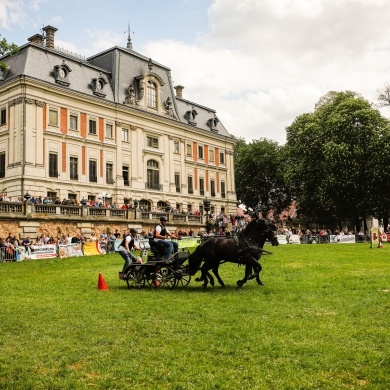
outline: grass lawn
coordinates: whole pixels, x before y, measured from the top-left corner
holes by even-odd
[[[244,276],[244,268],[229,263],[220,266],[220,273],[227,286],[223,288],[216,286],[203,290],[200,284],[192,280],[189,286],[172,290],[160,290],[150,287],[130,289],[116,277],[124,262],[118,254],[66,259],[39,260],[0,264],[0,389],[264,389],[390,389],[390,244],[383,249],[373,248],[366,244],[283,245],[272,249],[273,255],[262,258],[263,270],[261,277],[266,286],[258,286],[252,279],[240,290],[236,289],[236,281]],[[103,274],[110,291],[98,291],[97,284],[99,271]]]

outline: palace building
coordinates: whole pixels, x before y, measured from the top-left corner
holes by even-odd
[[[183,96],[183,85],[173,85],[169,68],[133,50],[130,35],[126,47],[114,47],[86,59],[55,46],[56,27],[46,26],[41,34],[34,35],[13,55],[6,55],[0,60],[8,66],[0,71],[0,193],[6,193],[14,199],[27,193],[36,196],[65,199],[96,200],[102,196],[118,205],[134,203],[149,211],[168,206],[187,212],[201,211],[205,196],[211,201],[211,212],[235,213],[236,209],[233,151],[235,140],[226,130],[215,110],[187,100]]]

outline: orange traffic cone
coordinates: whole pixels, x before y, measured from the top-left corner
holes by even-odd
[[[98,289],[101,290],[105,290],[105,291],[109,290],[109,288],[106,283],[103,277],[102,273],[99,273],[98,284]]]

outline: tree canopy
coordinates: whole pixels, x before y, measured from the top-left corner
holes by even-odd
[[[11,54],[15,54],[19,49],[17,45],[13,43],[8,43],[8,41],[4,38],[0,39],[0,57],[2,57],[4,55],[11,53]],[[4,69],[6,66],[7,65],[3,62],[0,62],[0,68]],[[0,33],[0,38],[1,38],[1,34]]]
[[[390,134],[389,123],[370,103],[354,92],[331,92],[321,98],[314,112],[300,115],[287,129],[286,153],[288,160],[286,179],[289,184],[295,186],[301,211],[306,217],[319,221],[336,223],[340,226],[347,222],[358,227],[360,218],[364,219],[368,216],[376,216],[383,211],[383,196],[390,191],[389,185],[384,183],[382,177],[383,169],[389,161]]]
[[[283,210],[291,204],[291,193],[285,184],[284,175],[285,163],[283,147],[272,141],[263,138],[247,143],[243,139],[239,139],[235,148],[235,170],[237,199],[248,208],[259,209],[266,213],[272,210],[275,215],[279,215]]]

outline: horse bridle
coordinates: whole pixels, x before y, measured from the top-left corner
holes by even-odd
[[[269,252],[260,247],[260,245],[258,244],[252,239],[251,238],[244,235],[242,231],[239,235],[243,237],[247,247],[242,249],[239,248],[238,251],[240,253],[253,247],[253,244],[252,246],[247,242],[249,241],[253,243],[255,247],[257,247],[260,251],[262,253],[271,254],[271,252]],[[274,232],[268,225],[267,228],[259,234],[261,235],[259,236],[263,236],[271,232],[274,234]]]

